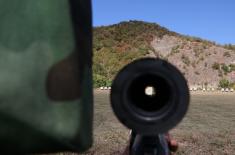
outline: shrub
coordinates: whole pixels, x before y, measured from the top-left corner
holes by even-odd
[[[230,88],[233,88],[235,91],[235,83],[231,83]]]
[[[216,62],[212,65],[212,68],[215,70],[219,70],[220,68],[220,64]]]
[[[230,86],[230,82],[226,79],[221,79],[219,82],[219,87],[222,88],[228,88]]]
[[[94,87],[97,88],[102,86],[106,86],[106,82],[107,80],[104,76],[96,74],[93,74],[93,79]]]
[[[230,67],[230,71],[235,71],[235,64],[230,64],[229,67]]]
[[[234,50],[235,52],[235,45],[230,44],[226,44],[225,46],[224,44],[224,48],[228,49],[229,50]]]
[[[222,67],[221,67],[225,74],[229,73],[230,71],[230,69],[227,65],[223,64],[222,63]]]
[[[183,55],[182,56],[181,58],[184,64],[185,63],[188,67],[190,63],[190,62],[189,58],[187,56]]]
[[[176,46],[171,49],[171,53],[173,54],[181,52],[179,50],[180,46],[178,45]]]

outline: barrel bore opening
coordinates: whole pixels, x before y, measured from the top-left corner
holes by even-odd
[[[167,80],[160,76],[152,74],[146,74],[138,77],[134,79],[132,83],[130,85],[128,91],[128,97],[130,105],[143,111],[148,112],[155,112],[160,111],[163,107],[167,106],[171,97],[171,89],[170,85],[167,81]]]
[[[154,87],[155,86],[147,86],[145,89],[145,95],[149,96],[150,97],[154,97],[156,95],[156,91]]]

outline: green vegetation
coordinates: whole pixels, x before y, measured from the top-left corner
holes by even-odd
[[[229,44],[225,44],[223,47],[229,50],[231,50],[235,51],[235,45]]]
[[[153,23],[149,23],[138,21],[130,21],[128,22],[121,22],[121,23],[109,26],[103,26],[94,28],[93,49],[94,53],[93,58],[93,72],[94,86],[97,87],[106,86],[110,86],[113,79],[117,73],[122,67],[136,59],[144,57],[148,55],[150,51],[155,51],[155,55],[166,60],[172,60],[168,58],[179,52],[179,56],[184,64],[183,68],[186,70],[190,66],[197,70],[197,65],[203,65],[203,67],[207,67],[211,64],[205,61],[210,54],[207,49],[214,45],[212,42],[208,41],[198,38],[180,35],[174,32],[172,32],[158,25]],[[174,36],[183,40],[173,47],[168,55],[163,57],[160,52],[154,50],[151,44],[152,40],[156,37],[161,38],[165,35]],[[235,64],[220,64],[216,62],[210,67],[218,71],[218,76],[223,77],[229,73],[235,70]],[[181,55],[180,51],[192,51],[196,58],[189,58],[187,53]],[[235,50],[235,45],[228,44],[223,47],[231,50]],[[223,53],[225,57],[232,57],[232,51],[227,51]],[[197,75],[201,74],[196,71],[193,72]],[[214,54],[216,54],[216,50],[214,48]]]
[[[94,86],[96,87],[105,86],[109,86],[112,80],[119,70],[125,65],[136,59],[143,57],[148,54],[149,50],[153,50],[150,44],[153,39],[156,36],[160,38],[167,34],[170,35],[179,35],[166,29],[156,24],[142,22],[140,21],[130,21],[128,22],[124,22],[117,24],[109,26],[103,26],[94,28],[93,50],[94,52],[93,60]]]
[[[110,50],[111,51],[104,49],[101,51],[99,51],[94,54],[93,61],[93,71],[94,75],[93,77],[94,81],[94,85],[95,87],[106,86],[110,86],[110,84],[112,80],[119,70],[125,65],[134,60],[143,56],[145,54],[140,51],[131,51],[121,52],[117,52]]]
[[[228,75],[226,74],[230,72],[230,70],[229,66],[228,66],[224,64],[223,63],[221,69],[223,70],[225,75]]]
[[[231,85],[230,84],[229,80],[225,79],[223,79],[219,81],[219,87],[222,88],[227,88]]]
[[[97,88],[97,87],[106,86],[110,87],[111,85],[111,81],[109,80],[105,77],[101,75],[97,74],[93,74],[94,87]]]
[[[221,79],[219,82],[219,87],[222,88],[231,88],[235,89],[235,83],[233,82],[228,81],[230,80],[225,79]]]
[[[201,43],[203,43],[203,48],[205,49],[208,47],[206,46],[212,45],[216,45],[216,43],[211,41],[205,40],[201,38],[197,37],[194,37],[186,35],[183,35],[179,37],[183,37],[181,38],[187,41]]]
[[[180,45],[176,45],[178,46],[173,47],[171,51],[171,54],[179,53],[180,52],[179,47],[180,49]]]
[[[231,83],[230,86],[232,88],[235,90],[235,83]]]
[[[225,63],[220,64],[216,62],[212,65],[212,67],[214,70],[218,70],[220,78],[221,77],[224,75],[222,74],[227,75],[228,73],[232,73],[230,72],[235,71],[235,65],[233,64],[228,64],[230,65],[223,64]]]

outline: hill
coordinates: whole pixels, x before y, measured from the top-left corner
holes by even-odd
[[[94,53],[93,62],[94,83],[96,88],[97,87],[106,85],[109,86],[112,80],[119,70],[125,65],[136,59],[143,57],[157,57],[165,59],[177,66],[186,77],[190,86],[204,87],[206,86],[217,87],[219,84],[227,88],[226,80],[231,84],[235,82],[235,46],[230,44],[222,46],[210,41],[204,40],[199,38],[182,35],[171,31],[157,24],[138,21],[129,21],[108,26],[94,27],[94,38],[93,49]]]

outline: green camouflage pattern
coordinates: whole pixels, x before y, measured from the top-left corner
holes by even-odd
[[[82,51],[78,54],[77,43],[74,34],[74,29],[70,10],[71,8],[68,0],[1,0],[0,3],[0,63],[0,146],[1,144],[0,154],[11,154],[16,153],[20,154],[31,153],[40,153],[66,151],[76,151],[81,152],[89,148],[92,142],[92,87],[91,70],[90,61],[82,66],[82,73],[77,72],[78,66],[76,57],[82,57],[83,53],[91,51]],[[58,70],[51,79],[49,74],[57,64],[66,61],[69,65],[65,65],[65,69],[60,69],[62,65],[57,65]],[[67,94],[78,94],[71,97],[60,97],[61,94]],[[54,91],[60,91],[57,97],[53,97]],[[70,91],[70,86],[77,85],[75,89]],[[50,89],[50,83],[54,83],[51,87],[56,87]],[[80,83],[75,80],[80,77]],[[72,77],[75,82],[70,82]],[[50,90],[53,96],[50,97]]]

